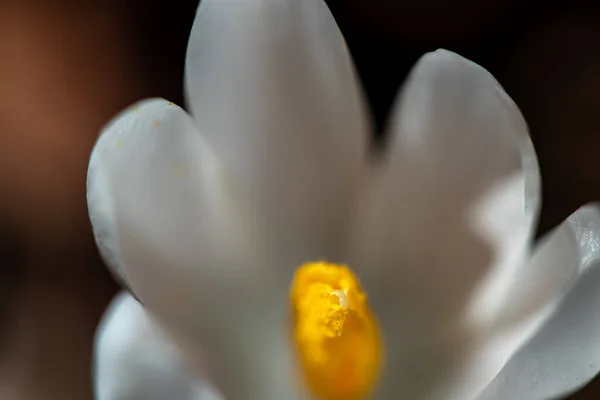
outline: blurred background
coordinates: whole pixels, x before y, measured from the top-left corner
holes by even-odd
[[[182,0],[170,2],[153,0],[121,2],[112,0],[0,0],[0,398],[4,400],[91,400],[90,361],[93,334],[100,315],[117,288],[101,264],[93,242],[85,202],[85,180],[88,157],[101,126],[116,113],[137,99],[159,95],[182,105],[182,82],[185,47],[198,1]],[[529,124],[542,169],[544,202],[539,234],[553,227],[584,203],[600,199],[600,9],[595,1],[454,0],[330,0],[330,6],[348,42],[379,127],[385,124],[391,101],[410,67],[422,53],[444,46],[479,63],[493,73],[522,110]],[[600,399],[600,380],[571,399]]]

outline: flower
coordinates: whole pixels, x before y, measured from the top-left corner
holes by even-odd
[[[378,399],[511,400],[549,399],[576,390],[600,370],[597,331],[600,323],[594,309],[600,301],[598,259],[600,218],[596,206],[583,207],[532,249],[533,234],[540,203],[538,166],[522,115],[488,71],[455,54],[441,50],[423,56],[411,72],[393,110],[387,146],[381,155],[369,149],[370,126],[357,80],[344,41],[326,5],[320,0],[204,0],[199,7],[189,43],[185,75],[191,116],[173,103],[158,99],[144,101],[125,111],[104,129],[91,155],[88,177],[88,204],[96,239],[102,255],[120,281],[134,293],[144,307],[125,294],[118,298],[99,330],[96,351],[96,392],[99,400],[139,397],[197,399],[215,395],[214,386],[229,400],[308,399],[309,388],[321,397],[330,387],[320,382],[314,360],[325,360],[334,378],[344,378],[343,371],[330,360],[347,360],[354,349],[369,357],[372,367],[362,373],[381,372],[377,380],[348,374],[348,383],[364,382]],[[356,339],[334,351],[320,347],[325,336],[337,339],[342,329]],[[358,310],[366,330],[345,326],[345,318]],[[315,269],[323,259],[331,280]]]

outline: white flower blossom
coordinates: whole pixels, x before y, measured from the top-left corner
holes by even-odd
[[[412,70],[393,107],[385,151],[375,154],[370,149],[371,128],[358,80],[341,34],[323,0],[203,0],[198,10],[188,46],[185,84],[190,113],[163,99],[144,100],[123,112],[103,131],[93,151],[88,172],[88,206],[99,249],[113,272],[144,305],[125,293],[116,298],[98,332],[95,353],[95,391],[97,400],[152,399],[304,400],[311,397],[302,382],[290,340],[290,285],[297,267],[307,261],[324,260],[348,264],[361,281],[382,331],[384,364],[373,394],[374,399],[455,400],[552,400],[580,388],[600,370],[600,289],[599,246],[600,218],[596,206],[583,207],[533,248],[532,243],[540,202],[540,180],[536,157],[521,113],[490,74],[481,67],[444,49],[423,56]]]

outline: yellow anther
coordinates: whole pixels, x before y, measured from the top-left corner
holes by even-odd
[[[304,264],[297,269],[291,288],[291,299],[293,316],[294,340],[302,372],[308,386],[320,400],[357,400],[364,399],[374,387],[380,371],[382,362],[382,347],[379,328],[368,306],[366,297],[357,278],[347,266],[321,262]]]

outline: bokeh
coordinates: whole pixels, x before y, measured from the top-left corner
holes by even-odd
[[[85,180],[88,157],[101,126],[125,106],[143,97],[160,96],[183,105],[182,80],[186,43],[198,1],[132,1],[2,0],[0,4],[0,398],[8,400],[91,399],[90,360],[94,330],[102,311],[117,288],[100,261],[94,245],[85,205]],[[593,1],[455,0],[330,0],[330,6],[346,38],[379,128],[385,124],[391,102],[410,67],[422,53],[441,47],[455,51],[491,70],[519,106],[529,124],[541,165],[544,200],[539,235],[548,231],[582,204],[600,199],[600,8]],[[600,398],[600,380],[571,398],[580,400]],[[385,137],[377,136],[378,143],[385,143]]]

